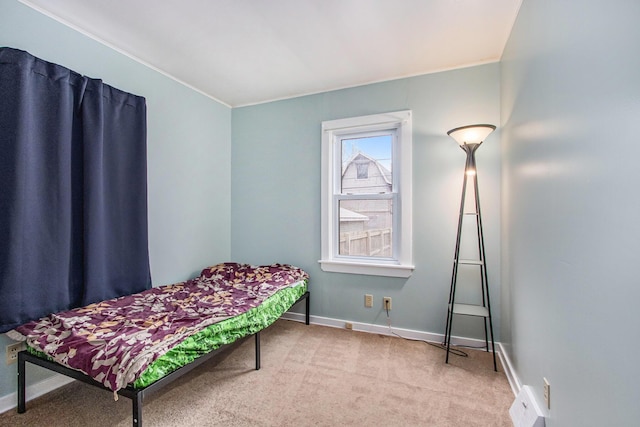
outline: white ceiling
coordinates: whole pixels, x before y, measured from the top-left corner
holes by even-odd
[[[20,0],[26,4],[230,106],[246,105],[496,61],[500,58],[522,0],[114,0]]]

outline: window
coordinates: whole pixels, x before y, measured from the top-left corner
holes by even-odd
[[[324,271],[399,277],[409,277],[413,271],[412,252],[411,184],[412,180],[412,124],[410,110],[328,121],[322,123],[322,253],[321,266]]]
[[[368,179],[369,177],[368,171],[369,165],[369,161],[367,160],[363,161],[358,159],[355,163],[357,170],[357,179]]]

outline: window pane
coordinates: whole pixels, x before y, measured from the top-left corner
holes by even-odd
[[[341,139],[341,162],[342,166],[341,187],[341,194],[371,194],[390,193],[392,189],[392,151],[393,138],[391,134],[358,138]]]
[[[364,199],[362,200],[340,200],[339,205],[340,216],[339,227],[339,255],[350,256],[384,257],[388,258],[392,257],[392,200],[388,199],[378,200]]]

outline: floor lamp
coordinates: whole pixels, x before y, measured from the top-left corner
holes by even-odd
[[[467,155],[464,175],[454,258],[445,332],[446,356],[446,363],[448,363],[450,350],[453,319],[454,315],[460,315],[475,316],[484,318],[484,327],[486,348],[489,352],[489,331],[491,338],[491,348],[493,352],[493,358],[494,370],[497,370],[492,322],[487,275],[484,241],[478,187],[475,158],[475,152],[489,134],[495,130],[495,126],[486,124],[479,124],[455,128],[447,132],[460,146]],[[479,267],[482,290],[482,304],[468,304],[456,303],[456,292],[458,269],[459,265],[470,265]],[[460,244],[464,218],[468,216],[475,217],[476,223],[478,246],[478,259],[460,259]],[[470,176],[473,181],[475,200],[475,211],[465,211],[465,202],[467,183]]]

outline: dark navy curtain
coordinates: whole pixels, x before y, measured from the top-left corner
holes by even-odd
[[[146,106],[144,98],[123,92],[94,79],[88,78],[61,66],[38,59],[26,52],[9,48],[0,48],[0,333],[50,313],[148,289],[151,285],[148,255],[146,147]]]

